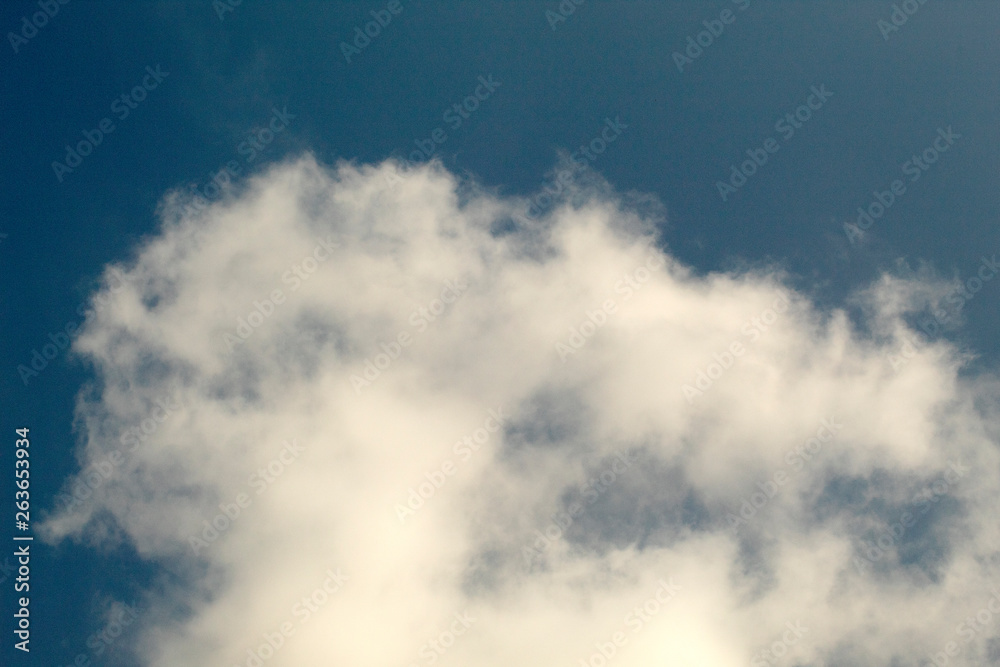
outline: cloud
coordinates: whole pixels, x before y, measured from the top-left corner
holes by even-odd
[[[45,524],[48,540],[128,541],[141,556],[182,572],[182,584],[149,593],[137,622],[138,650],[148,665],[355,665],[748,664],[921,664],[954,640],[960,652],[951,665],[983,658],[1000,625],[994,617],[963,634],[959,625],[988,605],[997,576],[997,382],[965,371],[966,357],[942,341],[914,351],[903,365],[888,362],[911,331],[905,318],[942,292],[925,276],[887,277],[855,297],[863,319],[817,308],[772,268],[699,276],[657,244],[654,210],[582,179],[539,221],[521,216],[527,202],[462,183],[435,163],[401,173],[399,164],[320,166],[309,156],[274,167],[209,205],[165,197],[162,229],[117,267],[129,280],[77,339],[73,351],[93,365],[95,378],[78,402],[82,468]]]

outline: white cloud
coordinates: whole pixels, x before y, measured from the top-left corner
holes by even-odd
[[[167,197],[163,229],[120,268],[131,280],[76,340],[75,351],[95,364],[98,383],[78,403],[86,465],[120,453],[114,474],[87,488],[92,495],[46,522],[49,538],[126,536],[142,556],[183,568],[189,585],[144,600],[140,649],[149,665],[247,665],[267,634],[278,647],[262,664],[439,665],[578,664],[624,633],[607,664],[891,664],[915,664],[955,640],[963,647],[951,665],[984,658],[1000,619],[965,643],[955,626],[989,602],[986,583],[997,578],[997,391],[993,378],[960,379],[962,357],[943,343],[921,349],[899,369],[886,361],[909,331],[902,318],[941,291],[925,278],[885,279],[861,296],[871,334],[860,334],[843,311],[822,312],[769,271],[699,277],[653,244],[654,222],[626,209],[603,188],[583,186],[538,224],[515,217],[526,203],[464,186],[433,164],[388,187],[395,166],[322,168],[309,157],[274,168],[199,214]],[[737,532],[729,526],[740,505],[781,470],[788,478]],[[397,510],[432,472],[445,470],[445,479],[403,523]],[[907,510],[915,521],[870,561],[861,552]],[[509,417],[468,457],[460,444],[500,407]],[[636,607],[654,598],[662,579],[682,587],[636,628]],[[760,652],[783,642],[788,622],[809,628],[780,658]],[[830,417],[843,426],[812,455],[808,443]],[[714,377],[694,401],[681,390],[701,373]],[[611,475],[617,454],[627,451],[636,463]],[[154,402],[169,396],[180,405],[164,417]],[[944,478],[951,460],[970,468],[959,478]],[[121,435],[150,424],[138,445]],[[575,331],[586,343],[560,354]],[[514,215],[514,230],[490,232]],[[784,295],[787,309],[765,316]],[[736,341],[744,352],[725,357]]]

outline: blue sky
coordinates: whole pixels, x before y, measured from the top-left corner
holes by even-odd
[[[509,202],[534,196],[557,178],[560,155],[573,153],[588,164],[575,179],[575,197],[632,202],[663,250],[698,277],[770,275],[811,303],[816,323],[842,308],[855,322],[860,340],[885,343],[860,294],[887,275],[914,287],[902,291],[926,302],[963,305],[944,325],[924,325],[931,338],[975,355],[955,376],[986,383],[997,367],[1000,281],[981,280],[981,290],[956,298],[952,280],[967,283],[1000,249],[998,42],[1000,10],[993,2],[927,0],[908,15],[891,2],[613,1],[555,2],[257,2],[53,2],[58,11],[33,31],[29,23],[47,3],[6,1],[0,9],[0,111],[4,120],[0,236],[3,425],[2,488],[13,497],[14,428],[31,427],[32,517],[40,525],[66,480],[96,455],[83,447],[104,422],[79,405],[97,402],[116,365],[101,356],[101,318],[95,318],[88,348],[59,353],[31,374],[32,354],[82,323],[108,265],[124,267],[135,276],[176,276],[141,253],[164,238],[161,215],[169,192],[194,190],[217,201],[211,179],[229,167],[227,198],[249,197],[249,179],[311,155],[319,165],[377,165],[432,144],[439,164],[478,196]],[[54,544],[32,543],[31,657],[13,650],[5,630],[5,664],[65,665],[82,653],[96,664],[168,664],[137,646],[138,626],[98,657],[87,645],[112,600],[145,604],[150,590],[174,602],[224,563],[185,562],[149,546],[145,558],[137,555],[138,534],[121,527],[100,538],[93,528]],[[606,527],[626,520],[628,499],[650,493],[672,509],[661,516],[634,520],[655,526],[693,524],[714,512],[712,501],[657,496],[655,474],[646,481],[603,497],[577,541],[672,545],[674,538],[638,537]],[[525,420],[547,428],[509,427],[508,436],[545,431],[554,442],[572,432],[588,401],[550,388],[551,400]],[[905,188],[862,236],[844,229],[899,179]],[[772,149],[738,189],[722,198],[718,184],[772,140]],[[800,664],[852,664],[850,637]],[[52,167],[89,136],[101,139],[71,172]],[[379,17],[386,24],[356,52],[342,47]],[[928,320],[926,303],[900,315],[914,331]],[[676,56],[714,28],[715,34],[688,63]],[[161,359],[154,349],[137,377],[156,378]],[[668,479],[678,462],[654,457],[648,465]],[[926,169],[905,166],[941,138]],[[8,620],[17,603],[7,581],[1,597]],[[982,432],[994,433],[989,410],[983,407]],[[147,630],[169,616],[162,617],[140,616]],[[484,580],[504,580],[499,564]],[[593,157],[580,158],[580,146],[594,147]],[[438,196],[432,178],[425,197]]]

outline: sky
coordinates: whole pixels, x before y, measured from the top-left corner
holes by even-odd
[[[0,564],[4,666],[557,665],[943,666],[1000,664],[1000,344],[1000,231],[999,6],[987,1],[572,0],[339,2],[11,0],[0,5],[0,155],[0,434],[0,487],[7,524]]]

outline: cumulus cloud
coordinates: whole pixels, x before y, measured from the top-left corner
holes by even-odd
[[[526,202],[462,183],[435,164],[405,171],[397,164],[325,167],[308,157],[273,167],[211,204],[167,196],[161,230],[115,268],[127,278],[75,341],[74,351],[94,366],[95,379],[77,403],[82,468],[45,524],[49,540],[126,541],[142,556],[183,575],[144,599],[136,649],[148,665],[378,665],[923,664],[955,643],[950,665],[994,659],[1000,618],[988,610],[999,573],[996,380],[963,372],[968,358],[942,341],[901,351],[912,334],[907,318],[942,291],[924,276],[887,277],[855,297],[864,321],[817,307],[775,268],[697,275],[662,248],[650,210],[581,178],[539,220],[524,217]]]

